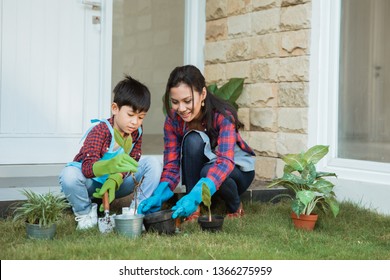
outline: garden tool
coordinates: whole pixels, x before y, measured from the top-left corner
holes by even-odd
[[[98,226],[101,233],[111,233],[115,226],[115,221],[114,217],[109,215],[109,201],[108,192],[105,192],[102,199],[103,201],[104,213],[104,217],[98,219]]]

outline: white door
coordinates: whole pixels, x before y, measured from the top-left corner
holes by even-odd
[[[100,6],[93,6],[83,0],[0,0],[0,136],[0,169],[6,166],[26,164],[47,164],[64,163],[72,160],[80,147],[79,140],[90,125],[89,120],[93,118],[102,117],[107,114],[110,92],[102,93],[101,62],[102,43],[101,32],[102,10]],[[109,82],[111,77],[105,77]]]

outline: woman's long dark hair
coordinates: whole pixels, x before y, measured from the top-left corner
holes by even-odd
[[[231,122],[235,125],[236,131],[244,125],[239,120],[237,114],[237,110],[228,102],[216,96],[209,91],[206,86],[205,79],[199,69],[192,65],[184,65],[186,66],[176,67],[171,73],[168,80],[165,93],[164,104],[168,116],[172,118],[172,113],[170,109],[170,102],[169,93],[171,88],[176,87],[183,83],[189,86],[192,92],[192,102],[194,102],[194,91],[201,93],[204,87],[208,91],[202,107],[203,120],[206,126],[207,133],[210,138],[212,148],[215,148],[217,144],[218,132],[213,125],[214,114],[216,110],[231,120]],[[227,110],[232,114],[233,118],[226,113]]]

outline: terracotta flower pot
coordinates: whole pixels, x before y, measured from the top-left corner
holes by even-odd
[[[202,216],[198,218],[198,222],[200,225],[202,229],[202,230],[214,232],[221,231],[222,229],[223,224],[224,220],[224,217],[219,215],[212,215],[212,221],[210,222],[207,215],[206,216]]]
[[[306,230],[311,231],[314,229],[316,222],[318,218],[318,215],[316,214],[306,215],[302,214],[298,217],[294,212],[290,214],[295,227],[297,228]]]

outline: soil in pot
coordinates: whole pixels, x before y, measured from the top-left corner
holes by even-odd
[[[318,215],[316,214],[306,215],[302,214],[298,217],[294,212],[291,215],[291,217],[295,227],[297,228],[306,230],[311,231],[314,229],[317,219],[318,219]]]
[[[145,215],[140,214],[132,215],[124,214],[120,214],[122,215],[117,215],[114,217],[115,221],[115,230],[118,234],[132,238],[134,238],[140,236],[142,232],[142,227],[144,216]]]
[[[26,223],[26,229],[27,237],[31,239],[53,239],[55,235],[56,231],[56,224],[53,224],[47,227],[40,227],[39,224],[34,224]]]
[[[165,210],[163,210],[149,214],[145,215],[144,220],[144,224],[146,231],[154,231],[159,233],[160,234],[174,234],[176,230],[176,225],[175,220],[171,218],[173,211],[169,209]]]
[[[224,220],[224,217],[220,215],[212,215],[212,219],[210,223],[209,218],[206,214],[205,216],[198,217],[198,222],[200,225],[202,229],[202,230],[214,232],[221,231],[222,229],[223,224]]]

